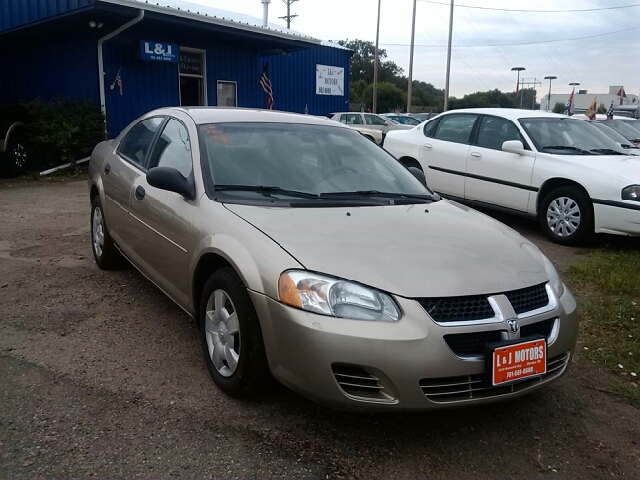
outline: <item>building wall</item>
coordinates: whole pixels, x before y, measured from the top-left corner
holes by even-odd
[[[574,96],[574,108],[585,109],[589,107],[594,97],[597,97],[597,105],[604,104],[607,109],[613,100],[614,106],[620,104],[620,99],[616,94],[594,93],[580,94],[576,93]],[[560,102],[564,104],[569,100],[569,93],[565,94],[552,94],[551,95],[550,109],[552,110],[556,102]],[[627,97],[623,99],[623,105],[638,105],[638,95],[627,93]],[[540,105],[540,110],[546,110],[548,98],[548,94],[542,98]]]
[[[96,39],[87,28],[86,34],[62,30],[42,31],[35,35],[22,35],[15,37],[0,37],[0,47],[3,53],[0,57],[0,104],[17,104],[41,97],[46,99],[56,96],[65,96],[94,99],[98,106],[97,57]]]
[[[344,111],[348,109],[349,87],[349,63],[352,51],[324,46],[316,46],[306,50],[294,51],[287,55],[269,55],[261,58],[260,67],[261,72],[265,62],[269,62],[270,75],[274,97],[274,109],[302,113],[306,106],[309,114],[323,116],[336,111]],[[344,87],[344,96],[316,95],[316,64],[345,68]],[[264,107],[264,97],[263,103],[259,106]]]
[[[44,19],[51,16],[60,15],[76,9],[88,6],[93,4],[93,0],[22,0],[16,1],[2,0],[0,3],[0,31],[5,30],[29,23]]]

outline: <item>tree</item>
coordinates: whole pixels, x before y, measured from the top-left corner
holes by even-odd
[[[354,82],[362,79],[368,84],[373,83],[374,71],[375,46],[373,42],[355,39],[351,40],[338,40],[338,44],[347,48],[351,49],[354,53],[350,61],[350,79]],[[403,71],[395,62],[387,60],[387,53],[385,49],[378,49],[378,81],[392,81],[394,77],[401,76]]]
[[[556,102],[552,110],[554,114],[555,113],[561,113],[563,112],[565,107],[564,103],[560,102]]]
[[[379,82],[377,88],[378,99],[377,100],[377,108],[378,112],[392,112],[397,108],[401,108],[406,105],[406,94],[399,88],[392,83],[388,82]],[[368,85],[364,91],[363,98],[360,100],[365,104],[372,104],[373,94],[373,85]]]

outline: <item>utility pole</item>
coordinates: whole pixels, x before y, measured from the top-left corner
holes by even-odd
[[[445,86],[444,101],[444,106],[443,110],[446,111],[448,110],[448,102],[449,92],[450,76],[451,56],[452,42],[454,5],[454,0],[451,0],[450,12],[449,33],[448,46],[447,65]]]
[[[537,82],[537,78],[527,80],[523,78],[522,81],[522,89],[523,91],[526,84],[527,88],[528,88],[532,86],[533,93],[532,91],[532,111],[535,107],[535,88],[537,85],[541,85],[541,82]],[[521,99],[521,104],[522,102],[522,97]],[[521,96],[524,97],[524,94]]]
[[[377,114],[377,91],[378,69],[378,65],[379,61],[378,57],[379,41],[380,19],[381,5],[381,0],[378,0],[378,8],[377,25],[376,36],[375,51],[374,68],[373,91],[373,107],[372,112]]]
[[[297,14],[293,14],[293,16],[290,12],[290,8],[292,4],[299,0],[283,0],[283,2],[287,7],[287,15],[282,17],[278,17],[278,18],[283,19],[287,21],[287,29],[290,29],[291,20],[292,20],[298,16]]]
[[[414,50],[415,28],[416,14],[417,0],[414,0],[413,5],[412,29],[411,38],[410,53],[409,72],[408,81],[407,104],[407,113],[411,113],[412,97],[412,84],[413,62]]]
[[[525,71],[527,69],[523,67],[513,67],[512,66],[511,71],[517,71],[517,89],[516,93],[518,94],[519,90],[521,90],[520,85],[520,80],[519,76],[521,71]],[[521,97],[521,102],[520,107],[522,110],[522,96],[520,93]]]
[[[545,80],[549,80],[549,87],[548,100],[547,111],[550,111],[550,107],[551,91],[551,81],[557,79],[557,76],[545,76],[544,78]]]

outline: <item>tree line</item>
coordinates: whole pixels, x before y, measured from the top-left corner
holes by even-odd
[[[353,40],[339,40],[337,43],[354,51],[350,64],[349,103],[361,103],[365,109],[373,105],[373,89],[375,46],[372,42],[357,39]],[[408,79],[401,68],[394,62],[389,60],[385,49],[378,49],[377,112],[383,113],[406,110],[408,85]],[[498,89],[477,92],[465,95],[461,98],[449,97],[449,109],[490,107],[519,108],[521,100],[524,108],[538,108],[535,88],[521,90],[517,99],[514,92],[503,92]],[[412,105],[418,108],[422,107],[438,112],[443,111],[444,99],[444,90],[436,88],[433,84],[418,80],[412,80]]]

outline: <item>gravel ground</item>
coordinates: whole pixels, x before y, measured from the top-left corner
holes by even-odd
[[[190,477],[245,478],[280,477],[311,478],[640,478],[640,416],[638,410],[603,393],[609,374],[578,355],[565,378],[543,390],[508,403],[434,413],[391,415],[353,414],[333,411],[310,402],[276,384],[258,400],[240,402],[224,396],[211,382],[202,359],[196,327],[185,314],[131,267],[115,272],[101,272],[94,264],[89,243],[89,203],[85,182],[56,183],[5,181],[0,184],[0,478],[55,477]],[[561,247],[543,240],[534,224],[507,216],[499,217],[532,239],[562,270],[588,251]]]

